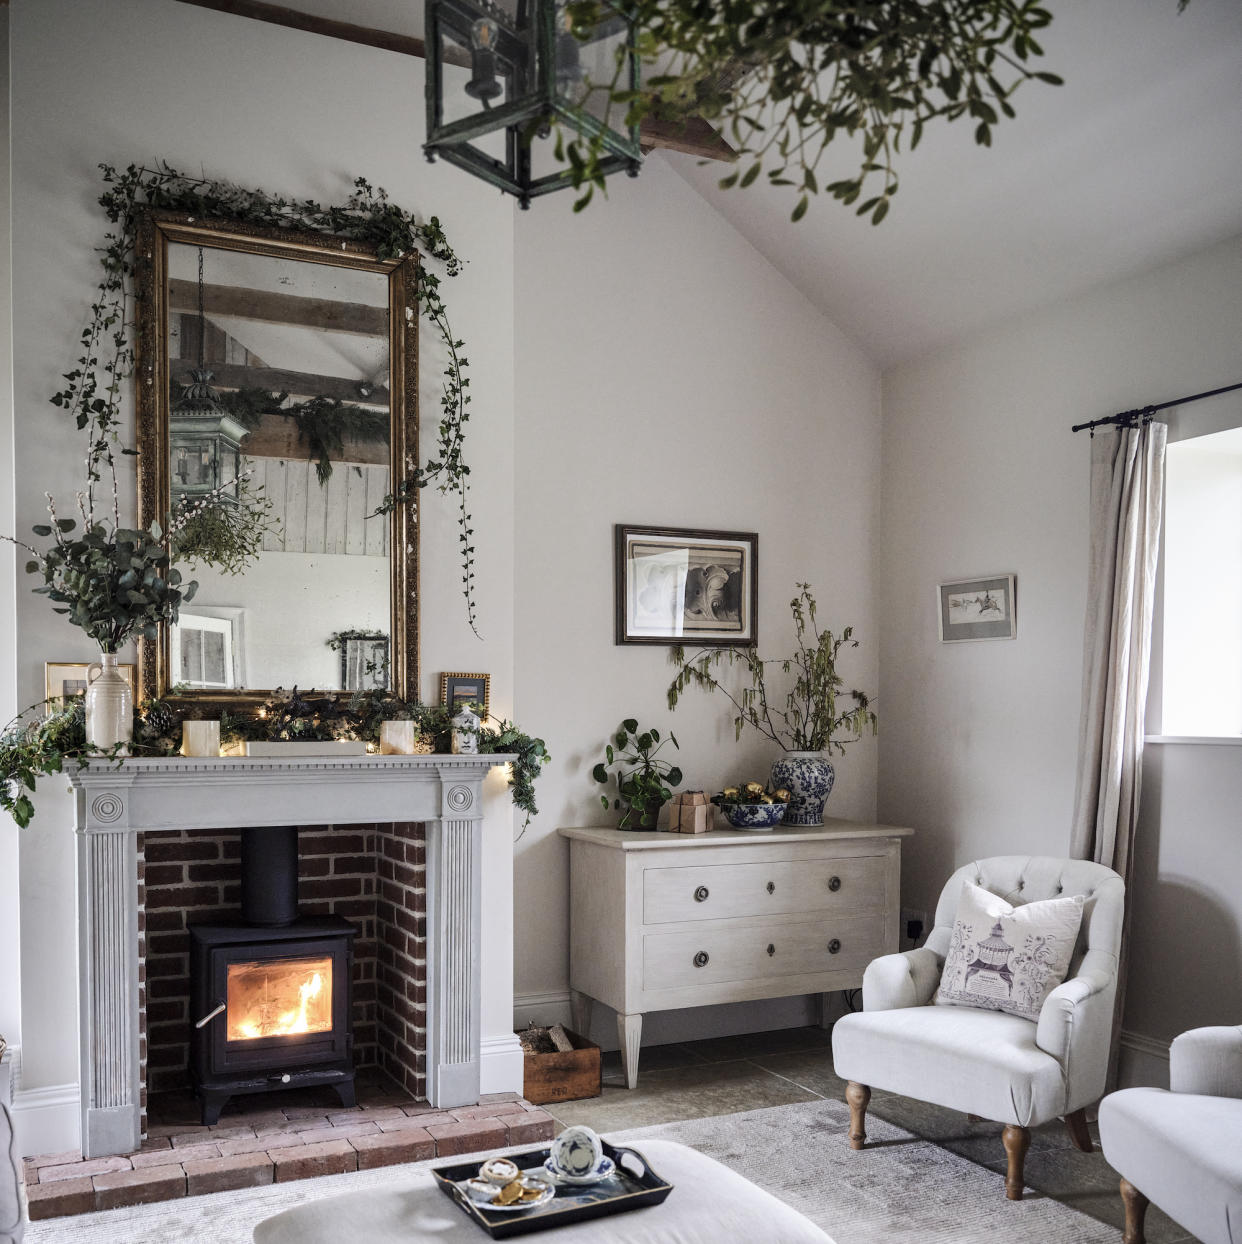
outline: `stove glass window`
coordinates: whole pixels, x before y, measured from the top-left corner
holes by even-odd
[[[242,1041],[279,1036],[325,1032],[332,1030],[332,957],[318,957],[229,963],[227,975],[227,1040]]]

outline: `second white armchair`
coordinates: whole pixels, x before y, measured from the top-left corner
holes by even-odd
[[[980,860],[958,869],[943,888],[937,907],[934,927],[923,948],[874,960],[865,970],[862,1011],[837,1021],[832,1036],[835,1073],[849,1082],[846,1096],[851,1109],[850,1145],[857,1150],[865,1145],[865,1114],[872,1086],[1005,1124],[1002,1138],[1009,1162],[1005,1190],[1010,1199],[1022,1199],[1024,1162],[1032,1127],[1062,1116],[1078,1149],[1092,1151],[1083,1109],[1103,1095],[1107,1075],[1124,907],[1124,884],[1112,869],[1090,862],[1045,857],[1009,856]],[[994,1010],[929,1005],[938,986],[964,881],[972,882],[1016,906],[1040,900],[1081,895],[1084,903],[1081,931],[1067,979],[1048,995],[1036,1021]]]

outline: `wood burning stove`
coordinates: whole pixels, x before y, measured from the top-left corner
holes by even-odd
[[[233,1095],[321,1085],[334,1087],[344,1107],[354,1105],[354,1086],[351,988],[354,926],[342,917],[300,917],[297,906],[297,829],[283,828],[248,829],[242,834],[243,923],[190,925],[191,1014],[196,1020],[190,1040],[191,1082],[201,1101],[203,1124],[216,1123],[225,1104]]]

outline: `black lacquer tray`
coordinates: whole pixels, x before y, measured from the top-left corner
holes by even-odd
[[[505,1239],[659,1204],[672,1192],[672,1186],[655,1173],[640,1152],[602,1141],[603,1151],[616,1165],[615,1173],[593,1185],[558,1185],[554,1198],[542,1206],[526,1211],[496,1211],[474,1201],[458,1184],[477,1175],[481,1160],[477,1157],[471,1161],[432,1169],[437,1185],[474,1221],[494,1239]],[[547,1147],[525,1153],[505,1155],[522,1170],[541,1169],[550,1152]]]

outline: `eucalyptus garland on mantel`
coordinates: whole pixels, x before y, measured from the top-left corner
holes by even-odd
[[[67,385],[50,400],[73,415],[79,429],[89,429],[88,494],[106,471],[115,476],[114,444],[119,437],[121,397],[135,366],[129,304],[138,216],[147,207],[284,228],[308,229],[371,245],[380,259],[396,259],[415,250],[438,263],[449,278],[459,274],[463,265],[434,215],[422,222],[391,201],[384,190],[359,177],[343,206],[325,206],[312,199],[291,199],[205,177],[189,177],[162,161],[153,168],[131,164],[122,172],[107,164],[100,165],[107,188],[99,200],[112,227],[99,250],[103,273],[74,367],[64,375]],[[463,457],[464,430],[471,401],[464,345],[453,333],[440,289],[441,277],[420,262],[416,290],[417,310],[437,331],[447,351],[436,452],[401,481],[376,511],[383,514],[413,500],[418,490],[434,483],[441,493],[456,497],[463,591],[469,625],[478,637],[474,590],[474,535],[468,501],[469,468]]]

